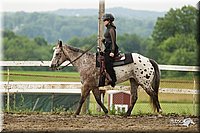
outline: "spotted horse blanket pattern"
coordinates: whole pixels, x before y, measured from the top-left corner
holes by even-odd
[[[134,70],[136,74],[136,76],[139,80],[139,83],[142,83],[142,81],[144,85],[150,86],[150,83],[148,82],[152,81],[154,75],[153,71],[154,73],[154,68],[150,62],[149,59],[141,55],[137,54],[133,54],[134,61],[134,65],[136,69],[137,70]],[[145,81],[147,82],[144,82]]]
[[[114,69],[116,73],[117,78],[117,82],[123,82],[123,79],[127,79],[124,77],[128,76],[133,78],[146,90],[150,88],[151,90],[151,82],[154,76],[154,68],[151,63],[149,59],[141,55],[136,53],[132,53],[133,63],[128,64],[123,66],[114,67]],[[122,78],[119,78],[120,77]]]

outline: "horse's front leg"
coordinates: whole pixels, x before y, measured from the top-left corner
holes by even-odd
[[[81,98],[79,102],[79,105],[75,113],[75,115],[79,115],[81,110],[82,106],[90,92],[90,90],[88,86],[87,85],[83,85],[81,89],[82,93],[81,91]]]
[[[133,108],[136,102],[138,97],[137,94],[137,90],[139,85],[138,84],[135,80],[136,79],[131,78],[130,81],[131,87],[131,91],[130,89],[131,93],[131,103],[129,107],[127,113],[126,111],[125,117],[130,116]]]
[[[98,87],[96,87],[92,89],[92,91],[94,95],[97,102],[103,110],[106,115],[108,112],[107,108],[105,107],[101,100],[100,91]]]

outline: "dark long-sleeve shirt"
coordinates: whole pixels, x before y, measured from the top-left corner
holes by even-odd
[[[118,47],[116,43],[116,29],[115,31],[116,27],[109,24],[108,23],[106,31],[104,35],[105,39],[105,48],[106,46],[105,52],[111,52],[115,54],[118,52]]]

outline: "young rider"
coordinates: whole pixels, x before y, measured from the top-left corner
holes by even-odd
[[[113,22],[115,18],[114,17],[112,14],[109,13],[105,14],[104,14],[102,18],[104,22],[104,26],[107,28],[104,34],[104,36],[105,39],[102,40],[103,44],[104,42],[105,48],[104,52],[105,62],[105,67],[107,72],[110,76],[112,80],[110,83],[113,88],[115,86],[115,82],[117,81],[115,72],[113,68],[114,57],[118,54],[118,47],[116,43],[116,27]]]

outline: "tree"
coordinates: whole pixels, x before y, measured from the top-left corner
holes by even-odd
[[[80,48],[84,50],[85,50],[94,45],[98,46],[97,45],[97,35],[95,34],[92,35],[87,37],[74,37],[67,41],[67,44]],[[91,51],[90,49],[90,52],[96,52],[96,50],[94,47]]]
[[[49,45],[47,45],[47,43],[45,39],[41,37],[37,37],[34,39],[30,39],[25,36],[20,36],[16,35],[11,31],[4,31],[3,34],[3,51],[4,53],[3,60],[17,60],[15,61],[23,60],[50,60],[52,53],[51,49],[50,51],[51,46]]]
[[[3,38],[7,38],[10,39],[15,37],[15,33],[11,31],[7,31],[7,30],[3,32]]]
[[[194,36],[192,34],[186,35],[182,34],[178,34],[174,36],[176,37],[170,37],[166,40],[162,42],[158,48],[161,54],[161,58],[158,61],[163,64],[167,64],[182,65],[197,65],[197,43]]]
[[[43,38],[39,36],[37,37],[35,37],[34,40],[39,46],[45,45],[44,46],[48,44],[46,40]]]
[[[168,11],[164,17],[160,17],[158,18],[152,34],[152,36],[157,45],[163,41],[169,38],[169,37],[173,37],[177,34],[192,34],[196,36],[197,32],[196,30],[197,28],[197,14],[198,12],[196,8],[192,6],[185,6],[180,9],[175,9],[177,10],[171,9],[170,9],[169,13]]]
[[[141,38],[135,34],[126,34],[128,33],[122,35],[118,35],[117,39],[117,43],[119,47],[119,50],[123,52],[133,52],[140,53],[141,51],[141,47],[140,49],[141,45]]]
[[[153,31],[152,36],[153,43],[150,43],[147,47],[148,50],[153,51],[153,55],[158,62],[159,63],[165,64],[186,65],[197,65],[197,48],[198,50],[197,41],[197,29],[196,31],[197,25],[197,9],[191,6],[185,6],[180,9],[175,9],[177,10],[171,9],[170,9],[169,13],[168,11],[164,17],[158,19],[155,26]]]

